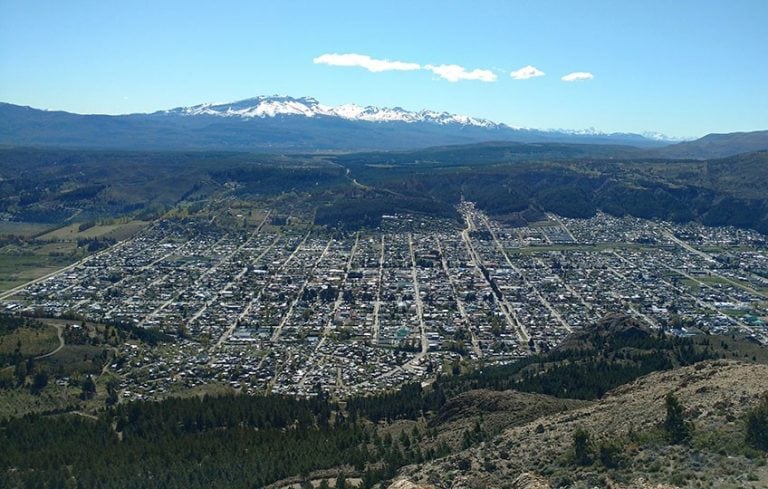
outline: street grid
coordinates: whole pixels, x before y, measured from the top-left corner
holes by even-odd
[[[463,223],[414,215],[386,215],[379,229],[343,234],[322,229],[268,225],[270,213],[252,230],[222,228],[207,220],[163,219],[131,239],[4,297],[0,307],[8,312],[42,316],[73,317],[159,329],[174,339],[153,347],[127,342],[110,370],[121,378],[120,391],[123,399],[145,399],[208,383],[224,383],[247,393],[268,392],[310,397],[324,391],[340,398],[393,388],[406,382],[425,381],[460,360],[501,363],[554,348],[570,333],[590,326],[611,312],[631,315],[651,328],[664,328],[672,334],[737,333],[768,344],[768,249],[765,236],[752,231],[598,215],[590,219],[572,219],[551,215],[546,222],[519,228],[487,216],[468,201],[458,205]]]

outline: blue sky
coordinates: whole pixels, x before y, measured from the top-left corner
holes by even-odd
[[[313,96],[329,106],[344,103],[441,110],[486,118],[516,126],[637,132],[658,131],[677,137],[697,137],[712,132],[768,129],[768,0],[678,1],[512,1],[279,1],[77,1],[0,0],[0,101],[79,113],[115,113],[146,112],[207,102],[227,102],[259,95]],[[521,73],[544,75],[515,80],[509,74],[525,68]],[[561,80],[573,72],[593,75],[573,75],[578,81]]]

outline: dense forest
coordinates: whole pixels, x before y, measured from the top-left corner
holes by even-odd
[[[280,397],[226,396],[210,398],[174,399],[158,402],[139,402],[107,410],[94,418],[70,414],[41,416],[33,415],[5,421],[0,430],[0,487],[162,488],[231,487],[259,487],[290,476],[307,475],[314,470],[335,467],[346,467],[363,478],[365,488],[392,476],[398,467],[447,454],[447,446],[423,452],[408,441],[393,439],[370,423],[345,418],[336,405],[324,399],[298,400]]]

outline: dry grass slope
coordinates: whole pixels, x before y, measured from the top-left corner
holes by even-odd
[[[768,366],[726,361],[710,361],[671,371],[655,373],[618,388],[596,403],[575,410],[545,416],[520,426],[510,428],[490,441],[419,467],[410,466],[401,471],[401,480],[438,487],[467,488],[491,487],[504,488],[538,488],[546,481],[551,487],[613,487],[617,488],[696,487],[734,488],[741,487],[768,487],[768,471],[764,454],[751,458],[730,449],[742,440],[742,418],[768,390]],[[573,432],[581,428],[588,430],[595,442],[625,440],[624,453],[626,461],[622,467],[610,469],[598,465],[579,467],[571,462]],[[665,396],[672,391],[686,409],[686,417],[694,422],[696,434],[690,446],[671,446],[661,439],[659,428],[665,417]],[[518,479],[527,473],[531,484]]]

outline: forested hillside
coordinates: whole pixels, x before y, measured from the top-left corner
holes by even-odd
[[[414,212],[445,217],[456,216],[452,209],[462,198],[476,202],[480,209],[514,223],[537,219],[543,210],[570,217],[589,217],[599,210],[610,214],[683,221],[695,220],[711,226],[732,225],[768,232],[768,153],[763,152],[710,161],[680,161],[639,159],[635,149],[617,146],[496,143],[401,152],[293,156],[238,153],[156,153],[12,149],[0,150],[0,212],[11,221],[56,223],[69,218],[85,222],[99,217],[130,216],[148,220],[180,204],[191,205],[216,196],[229,195],[266,200],[292,193],[294,202],[304,202],[318,224],[350,228],[378,226],[382,214]]]

